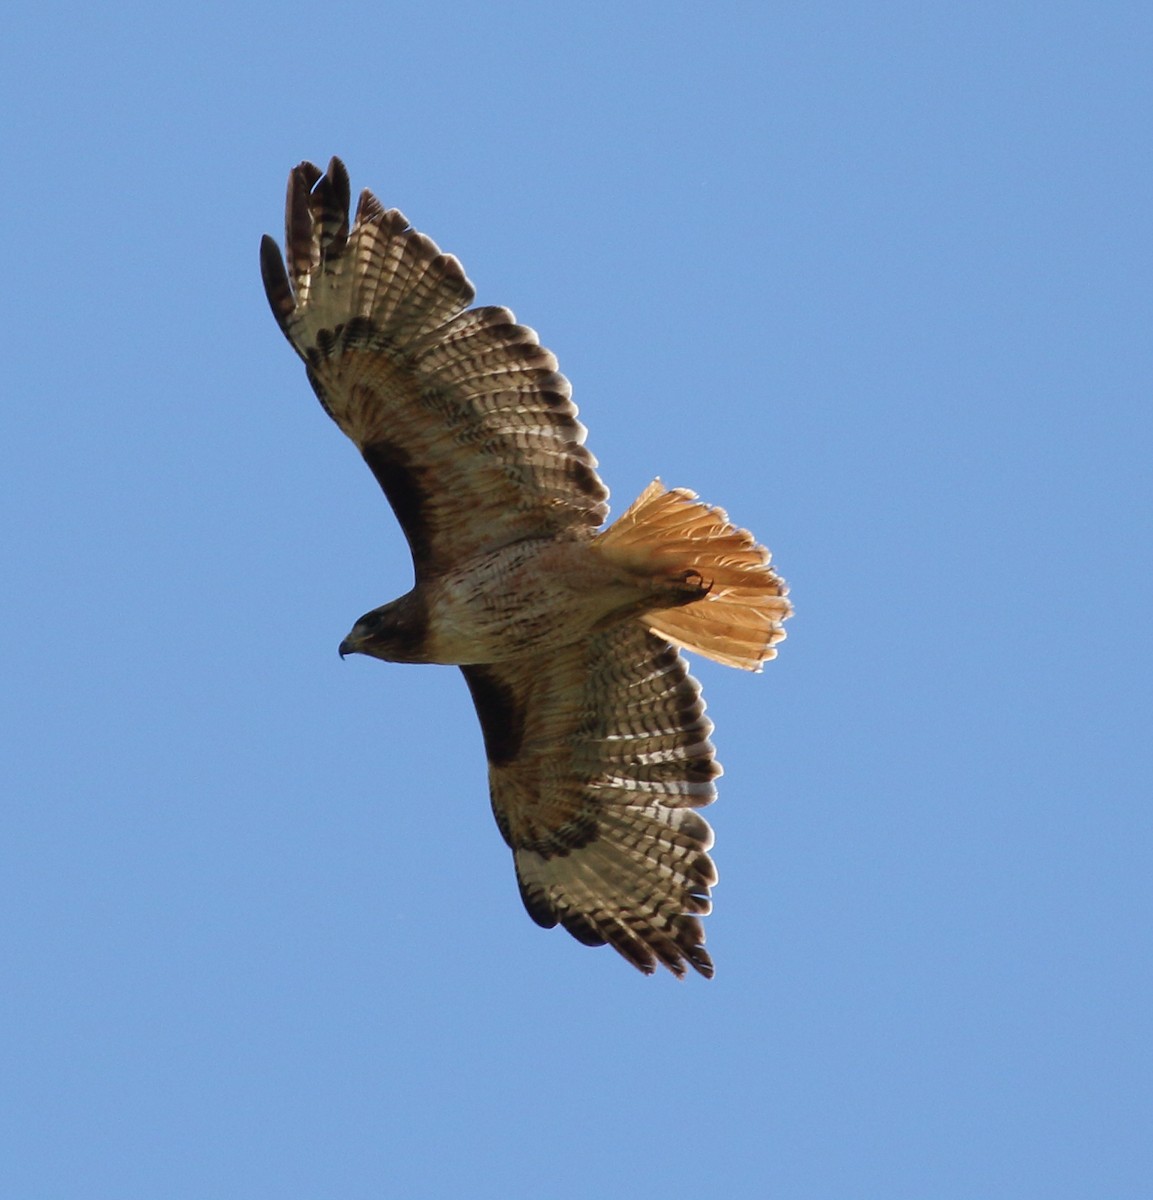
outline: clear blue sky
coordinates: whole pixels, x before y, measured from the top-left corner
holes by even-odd
[[[1140,3],[467,4],[35,5],[18,0],[0,45],[5,230],[2,477],[0,935],[0,1194],[13,1200],[369,1200],[581,1200],[706,1194],[727,1200],[1134,1199],[1151,1196],[1150,521],[1152,8]],[[508,304],[561,358],[619,511],[652,476],[694,488],[771,544],[798,607],[780,658],[757,678],[698,661],[726,774],[714,821],[721,880],[708,930],[716,981],[651,978],[528,921],[488,806],[480,735],[458,672],[336,658],[351,620],[409,587],[405,543],[372,478],[317,404],[265,306],[256,262],[260,234],[280,231],[287,169],[332,155],[465,263],[483,302]]]

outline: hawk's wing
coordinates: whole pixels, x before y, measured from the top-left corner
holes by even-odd
[[[354,226],[348,229],[349,179],[342,162],[333,158],[326,174],[307,162],[290,174],[286,223],[287,270],[275,241],[265,236],[261,256],[265,288],[277,322],[308,366],[310,379],[326,410],[359,448],[390,501],[410,543],[418,575],[459,561],[462,556],[530,537],[549,536],[576,525],[600,526],[607,512],[607,491],[596,474],[567,381],[532,329],[516,324],[511,311],[494,307],[467,309],[475,294],[459,263],[365,190],[360,196]]]
[[[688,964],[707,977],[714,972],[698,917],[710,911],[709,887],[717,878],[708,852],[713,832],[696,810],[715,799],[714,778],[719,775],[699,687],[675,648],[633,621],[555,653],[518,662],[463,667],[484,732],[493,809],[502,833],[513,850],[522,897],[532,918],[547,928],[559,924],[590,946],[609,943],[646,974],[661,962],[680,977]]]

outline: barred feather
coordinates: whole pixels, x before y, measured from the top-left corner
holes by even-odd
[[[587,945],[610,944],[642,971],[650,974],[658,963],[682,976],[688,966],[709,977],[713,971],[699,917],[710,911],[709,890],[717,875],[708,854],[713,838],[709,824],[694,810],[713,802],[719,768],[700,690],[674,648],[632,621],[557,654],[480,668],[465,667],[485,732],[490,761],[490,793],[497,822],[514,855],[522,898],[532,918],[546,928],[559,923]],[[506,732],[515,725],[520,731],[511,757]]]
[[[343,164],[334,158],[325,174],[308,162],[294,169],[289,180],[286,225],[287,267],[271,237],[262,242],[261,267],[270,306],[282,330],[308,366],[310,379],[326,411],[360,449],[393,506],[411,545],[419,577],[472,554],[531,537],[549,537],[573,528],[592,530],[605,519],[607,491],[595,472],[596,461],[584,447],[585,431],[553,355],[505,308],[466,309],[476,294],[458,261],[411,227],[399,210],[386,210],[370,192],[362,193],[353,227],[348,229],[349,180]]]
[[[342,162],[334,157],[326,171],[304,162],[289,174],[284,255],[269,236],[261,245],[261,269],[270,308],[298,355],[325,410],[357,446],[397,514],[412,551],[417,584],[408,595],[361,618],[340,648],[397,661],[460,662],[482,726],[494,816],[514,856],[521,896],[532,919],[547,927],[559,924],[586,945],[610,944],[640,971],[714,974],[700,919],[710,908],[712,830],[697,810],[713,802],[719,774],[702,697],[676,647],[693,649],[726,664],[752,669],[773,656],[791,609],[763,546],[689,492],[652,484],[610,528],[597,532],[607,514],[607,498],[566,380],[552,355],[505,307],[468,308],[476,294],[459,262],[365,190],[349,227],[350,181]]]

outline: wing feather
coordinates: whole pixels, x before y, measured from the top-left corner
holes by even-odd
[[[709,889],[717,877],[709,854],[713,831],[696,810],[713,801],[719,773],[699,687],[675,648],[634,621],[556,653],[524,661],[462,668],[476,704],[489,760],[490,793],[497,822],[514,855],[522,899],[531,917],[546,928],[560,924],[586,945],[610,944],[646,974],[662,964],[679,976],[690,966],[707,977],[713,974],[699,917],[710,911]]]
[[[326,173],[305,162],[290,174],[286,211],[287,267],[274,241],[266,236],[260,254],[268,300],[279,325],[309,367],[309,377],[326,411],[358,446],[397,514],[412,549],[418,580],[470,555],[521,540],[598,527],[607,515],[607,491],[596,473],[568,383],[532,329],[516,323],[511,311],[497,307],[467,308],[476,294],[458,261],[415,230],[398,210],[386,210],[371,192],[362,192],[351,230],[347,221],[351,189],[344,165],[334,158]]]

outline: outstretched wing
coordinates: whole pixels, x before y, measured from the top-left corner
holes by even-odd
[[[559,923],[586,945],[610,944],[646,974],[660,962],[680,977],[689,965],[708,978],[714,973],[699,917],[710,910],[709,889],[717,877],[708,852],[713,840],[709,825],[695,810],[715,799],[714,779],[721,773],[709,737],[712,730],[698,686],[675,648],[633,621],[554,654],[517,662],[463,667],[481,722],[488,759],[491,798],[497,822],[514,855],[521,895],[531,917],[546,928]]]
[[[410,226],[400,211],[386,210],[368,190],[361,194],[353,227],[349,229],[350,182],[344,165],[334,157],[326,174],[307,162],[290,174],[286,222],[287,270],[276,243],[266,235],[260,254],[267,297],[279,325],[307,365],[309,377],[324,407],[359,449],[388,497],[410,543],[418,578],[459,561],[463,554],[496,548],[527,537],[553,536],[574,526],[599,526],[607,514],[607,491],[597,475],[568,383],[532,329],[516,324],[512,313],[500,307],[467,308],[475,294],[458,261]]]

